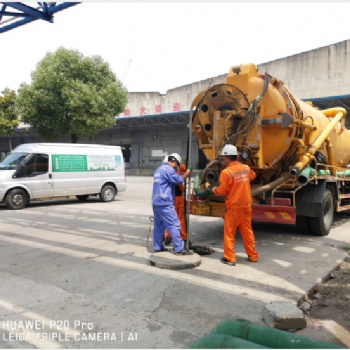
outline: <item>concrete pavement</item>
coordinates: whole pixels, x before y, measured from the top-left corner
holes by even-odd
[[[263,306],[272,301],[297,301],[332,270],[347,254],[342,248],[349,243],[350,222],[340,223],[326,238],[298,234],[293,226],[262,224],[254,226],[258,250],[261,257],[258,264],[248,263],[241,239],[237,234],[237,266],[231,267],[219,262],[222,252],[223,219],[191,217],[190,238],[193,243],[214,248],[216,253],[202,257],[199,267],[187,270],[168,270],[151,266],[149,258],[152,253],[152,235],[149,217],[153,215],[150,201],[152,177],[128,177],[128,191],[119,194],[113,203],[103,203],[94,197],[83,203],[73,200],[35,203],[21,211],[11,211],[0,205],[0,243],[1,263],[0,274],[2,282],[0,286],[0,348],[186,348],[196,339],[206,334],[219,323],[227,319],[242,318],[263,324],[262,315]]]

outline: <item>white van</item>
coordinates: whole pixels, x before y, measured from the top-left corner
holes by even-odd
[[[113,146],[86,144],[39,143],[23,144],[14,149],[0,164],[0,200],[10,209],[22,209],[32,200],[36,199],[75,196],[80,200],[85,200],[90,196],[99,196],[103,202],[113,201],[117,193],[126,190],[125,166],[120,146]]]

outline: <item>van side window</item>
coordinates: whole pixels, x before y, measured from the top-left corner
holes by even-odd
[[[47,154],[32,154],[25,164],[25,176],[35,176],[47,173],[48,172],[48,168],[49,158]]]

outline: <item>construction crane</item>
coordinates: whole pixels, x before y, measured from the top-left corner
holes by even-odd
[[[33,7],[19,2],[0,2],[2,5],[0,9],[0,33],[3,33],[31,22],[38,20],[43,20],[53,24],[54,20],[54,14],[58,12],[79,4],[79,2],[65,2],[61,3],[51,2],[44,2],[32,3],[40,6]]]

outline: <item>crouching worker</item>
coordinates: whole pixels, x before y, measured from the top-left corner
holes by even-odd
[[[175,186],[183,184],[191,172],[192,167],[188,167],[186,171],[182,176],[178,174],[176,170],[179,168],[182,161],[181,157],[176,152],[170,155],[165,157],[163,164],[155,171],[152,196],[152,204],[154,215],[154,223],[153,240],[154,252],[168,251],[163,245],[165,228],[169,231],[171,237],[173,242],[173,247],[176,255],[191,255],[195,253],[190,250],[186,250],[184,246],[184,241],[180,238],[181,228],[179,217],[176,212],[174,203],[175,199]]]

